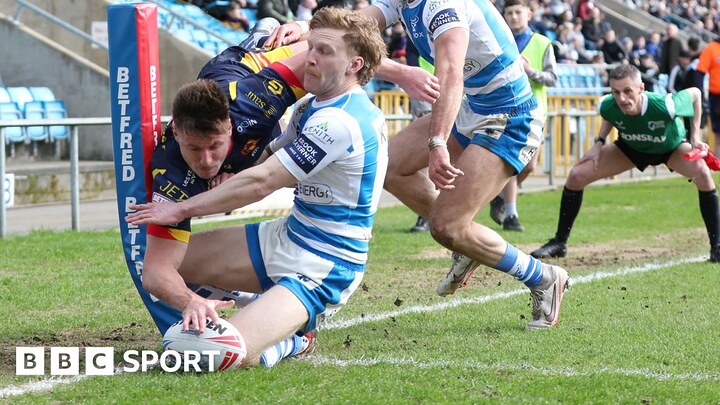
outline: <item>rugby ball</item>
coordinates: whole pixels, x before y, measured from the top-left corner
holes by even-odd
[[[204,372],[231,370],[240,367],[247,352],[244,339],[237,329],[227,320],[221,319],[219,323],[215,323],[207,317],[205,330],[202,334],[191,328],[184,332],[182,321],[176,322],[165,333],[163,339],[163,348],[164,352],[173,351],[179,355],[165,357],[172,361],[176,359],[188,363],[195,361]],[[184,365],[187,372],[188,365]]]

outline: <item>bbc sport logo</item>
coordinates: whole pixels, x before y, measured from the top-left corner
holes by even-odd
[[[117,367],[118,371],[125,373],[145,372],[158,367],[165,372],[172,373],[181,371],[192,372],[215,371],[216,366],[214,363],[215,355],[219,355],[220,351],[214,350],[177,352],[172,350],[168,350],[159,355],[155,351],[145,350],[128,350],[123,353],[122,357],[124,365]],[[72,376],[79,375],[81,363],[80,347],[49,347],[50,368],[49,373],[52,376]],[[40,347],[16,347],[16,376],[46,376],[46,347]],[[90,376],[112,375],[116,373],[116,367],[114,363],[115,349],[111,347],[85,347],[84,352],[84,374]]]

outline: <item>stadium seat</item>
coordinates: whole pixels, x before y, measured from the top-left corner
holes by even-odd
[[[34,100],[31,91],[26,87],[6,87],[9,93],[12,101],[16,103],[17,107],[22,111],[24,108],[25,103],[29,102]]]
[[[42,102],[47,101],[53,101],[56,99],[52,91],[49,87],[29,87],[29,90],[33,97],[33,100]]]
[[[32,119],[43,119],[46,117],[44,103],[41,101],[31,101],[24,104],[24,117],[29,120]],[[48,140],[48,128],[44,126],[32,126],[30,127],[26,127],[26,133],[29,141],[42,141],[44,142]]]
[[[0,120],[9,120],[22,119],[23,117],[21,111],[19,110],[14,102],[0,102]],[[21,127],[7,127],[5,130],[5,143],[13,143],[26,142],[26,137],[25,130]]]
[[[10,95],[5,87],[0,87],[0,103],[7,103],[12,101]]]
[[[51,101],[44,102],[46,118],[51,119],[58,119],[67,118],[67,111],[64,102],[59,100]],[[66,126],[49,126],[49,138],[54,141],[68,139],[69,135],[69,128]]]

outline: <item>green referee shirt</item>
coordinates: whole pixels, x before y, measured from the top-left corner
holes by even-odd
[[[632,148],[643,153],[654,154],[663,154],[675,150],[685,137],[686,133],[681,117],[690,117],[694,116],[692,97],[688,91],[681,91],[675,94],[662,95],[645,91],[642,96],[642,109],[640,115],[630,116],[622,112],[612,95],[607,95],[603,97],[598,105],[599,114],[616,128],[620,138]]]

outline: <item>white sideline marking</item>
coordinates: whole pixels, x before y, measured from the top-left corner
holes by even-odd
[[[398,365],[426,368],[434,368],[455,367],[488,371],[529,371],[550,376],[581,377],[593,376],[599,374],[605,374],[627,376],[637,376],[660,381],[674,380],[693,381],[720,381],[720,374],[696,373],[685,373],[679,374],[661,373],[645,369],[634,369],[601,367],[597,369],[583,370],[561,367],[543,367],[539,368],[528,364],[486,364],[464,361],[457,362],[445,361],[437,361],[423,362],[410,358],[385,358],[353,359],[347,360],[335,358],[316,356],[309,356],[307,360],[319,365],[326,364],[344,367],[351,366]]]
[[[13,385],[0,389],[0,399],[4,399],[11,396],[23,395],[31,392],[48,391],[60,384],[69,384],[77,382],[87,377],[86,375],[79,375],[67,378],[53,377],[44,379],[39,381],[31,382],[17,387]]]
[[[375,314],[367,314],[360,317],[334,321],[330,321],[322,328],[331,330],[336,329],[342,329],[361,324],[383,320],[407,314],[431,312],[442,310],[468,304],[478,304],[528,293],[527,287],[507,292],[484,296],[477,297],[459,298],[455,297],[443,302],[431,305],[414,306],[394,311]],[[675,266],[681,264],[705,261],[707,257],[699,256],[698,257],[679,259],[661,263],[650,263],[640,266],[630,267],[609,272],[599,272],[577,277],[571,277],[571,285],[588,283],[606,278],[638,273],[642,273]]]
[[[325,325],[322,329],[342,329],[361,324],[382,320],[407,314],[416,313],[432,312],[468,304],[479,304],[526,293],[528,289],[524,288],[503,293],[471,298],[452,298],[447,301],[433,305],[408,307],[401,310],[363,316],[329,323]],[[650,263],[642,266],[630,267],[610,272],[601,272],[571,278],[572,285],[587,283],[607,278],[637,273],[647,272],[670,267],[681,264],[704,261],[706,257],[694,257],[659,263]],[[573,376],[578,375],[588,375],[599,372],[628,375],[652,376],[650,378],[660,379],[666,375],[673,379],[696,379],[715,380],[719,379],[718,375],[696,374],[689,374],[675,375],[652,372],[648,370],[640,370],[604,369],[584,372],[558,368],[558,369],[536,369],[540,372],[552,374],[552,370],[557,374],[568,373],[563,375]],[[60,384],[70,384],[84,379],[87,375],[80,375],[67,378],[53,377],[21,385],[20,387],[11,386],[0,389],[0,399],[32,392],[47,391]],[[319,361],[340,365],[361,364],[360,362],[377,361],[369,364],[390,363],[397,360],[399,364],[428,364],[427,367],[436,367],[443,362],[431,363],[418,363],[411,359],[359,360],[351,360],[327,359]],[[467,366],[479,369],[497,370],[502,369],[533,369],[532,366],[497,366],[477,364]],[[696,378],[691,376],[707,376],[703,378]]]

